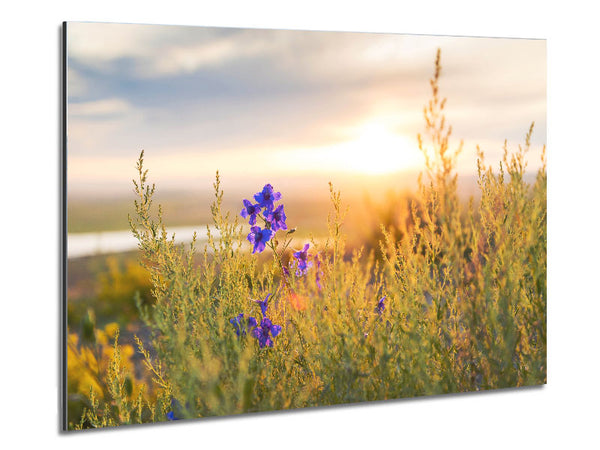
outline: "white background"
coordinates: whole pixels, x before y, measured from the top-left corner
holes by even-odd
[[[544,448],[556,443],[558,448],[589,448],[598,446],[598,342],[598,220],[599,106],[597,16],[590,2],[563,2],[505,1],[413,1],[408,3],[375,1],[219,1],[100,1],[89,2],[71,1],[5,3],[2,16],[0,95],[2,233],[1,322],[0,442],[4,448],[182,448],[245,448],[259,446],[272,448],[397,448]],[[59,31],[62,20],[363,31],[548,38],[549,251],[548,268],[548,385],[542,388],[387,402],[367,405],[270,414],[72,434],[59,434],[58,396],[59,320],[58,273],[59,163]],[[13,237],[28,236],[27,242]]]

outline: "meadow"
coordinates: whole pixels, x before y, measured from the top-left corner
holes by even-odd
[[[445,118],[446,101],[439,93],[441,67],[439,51],[431,83],[431,98],[424,108],[425,130],[418,140],[426,162],[414,193],[372,193],[374,198],[385,197],[384,206],[367,210],[347,201],[342,190],[330,184],[328,213],[318,204],[318,234],[301,229],[313,223],[309,196],[301,207],[288,208],[286,193],[271,185],[268,176],[233,207],[223,205],[225,187],[217,171],[210,210],[203,213],[218,234],[217,238],[207,227],[207,245],[175,245],[166,225],[167,213],[154,202],[156,189],[141,152],[134,181],[136,197],[128,223],[139,244],[139,253],[87,260],[88,267],[101,267],[96,291],[79,284],[82,301],[69,303],[68,368],[70,429],[82,429],[390,399],[546,384],[546,178],[545,151],[537,175],[529,178],[525,161],[534,127],[524,129],[524,142],[512,153],[505,144],[504,158],[490,165],[478,148],[477,173],[478,194],[465,202],[459,193],[456,159],[461,147],[450,148],[451,128]]]

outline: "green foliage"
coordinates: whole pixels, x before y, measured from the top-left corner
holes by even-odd
[[[135,298],[137,294],[142,305],[151,305],[154,300],[151,293],[152,287],[149,272],[140,265],[137,254],[127,253],[107,255],[95,255],[90,257],[73,259],[68,261],[69,284],[68,291],[68,326],[73,331],[80,330],[85,334],[89,311],[93,311],[95,322],[102,325],[115,321],[122,327],[129,328],[139,320],[139,313]]]
[[[135,383],[128,363],[123,359],[122,350],[118,343],[119,332],[117,327],[114,339],[114,344],[109,353],[107,366],[103,377],[99,378],[102,387],[100,391],[91,386],[89,392],[89,406],[84,409],[78,424],[71,424],[71,428],[75,429],[108,427],[116,425],[155,422],[164,416],[170,403],[168,390],[162,390],[149,402],[146,392],[146,385]],[[124,348],[129,350],[129,345]],[[145,357],[149,360],[149,354]],[[95,361],[101,361],[100,357]],[[70,355],[75,359],[75,355]]]
[[[113,256],[106,259],[107,269],[98,274],[98,291],[97,300],[95,305],[97,313],[106,317],[113,317],[121,323],[127,323],[137,319],[138,315],[138,310],[135,299],[137,294],[143,305],[152,304],[153,298],[151,293],[152,287],[149,272],[138,263],[129,259],[123,261]]]
[[[532,125],[523,146],[514,154],[505,153],[498,174],[484,164],[483,152],[479,150],[478,170],[481,201],[463,205],[457,195],[455,163],[460,148],[449,151],[450,130],[444,116],[445,99],[439,99],[440,58],[438,53],[430,103],[425,107],[426,139],[418,137],[427,162],[417,198],[404,206],[409,212],[399,229],[393,225],[381,226],[379,249],[347,249],[344,234],[344,217],[353,211],[343,206],[340,193],[330,186],[332,209],[328,222],[329,237],[322,243],[313,242],[311,250],[321,263],[302,277],[283,275],[284,262],[289,258],[289,240],[272,242],[272,258],[265,261],[250,253],[245,241],[246,229],[222,210],[223,193],[218,172],[211,212],[215,231],[207,228],[208,243],[197,259],[195,239],[190,246],[176,245],[164,226],[160,205],[155,216],[152,202],[155,186],[149,184],[141,153],[137,167],[135,215],[129,222],[139,243],[143,265],[150,275],[154,305],[141,306],[142,317],[151,331],[152,354],[138,338],[138,344],[157,395],[151,401],[141,393],[134,400],[129,393],[116,341],[107,378],[108,398],[101,402],[95,394],[79,426],[104,426],[164,419],[171,410],[179,419],[437,394],[546,383],[546,170],[544,161],[533,186],[524,182],[524,155],[529,149]],[[260,315],[256,301],[270,293],[269,318],[283,327],[272,348],[261,348],[250,335],[237,337],[229,320],[243,312],[245,317]],[[378,300],[385,296],[385,310],[377,311]],[[320,289],[315,274],[322,272]]]
[[[67,342],[68,382],[68,405],[69,421],[86,427],[95,426],[107,426],[109,421],[102,422],[108,413],[114,414],[113,404],[120,409],[128,408],[127,417],[131,417],[134,398],[136,407],[141,415],[143,401],[155,403],[159,392],[148,390],[147,379],[136,377],[133,363],[131,359],[135,352],[134,347],[128,344],[118,346],[119,328],[116,323],[109,323],[103,328],[97,328],[93,314],[89,311],[85,319],[82,334],[69,333]],[[106,414],[99,414],[97,406],[101,401],[107,403],[102,405]],[[118,422],[123,423],[122,417]]]

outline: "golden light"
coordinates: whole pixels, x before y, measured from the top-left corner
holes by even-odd
[[[348,132],[348,139],[342,142],[326,146],[298,149],[273,154],[272,162],[274,166],[293,168],[297,171],[322,172],[341,172],[374,175],[392,173],[408,169],[420,168],[423,163],[423,158],[418,148],[418,144],[406,137],[393,132],[382,122],[372,121],[360,126]]]
[[[422,157],[416,144],[405,137],[394,133],[381,123],[374,122],[366,124],[359,129],[355,140],[339,145],[338,152],[339,160],[347,170],[369,174],[381,174],[419,167],[422,162]]]

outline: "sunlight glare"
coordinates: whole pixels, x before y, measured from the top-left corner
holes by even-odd
[[[394,133],[381,123],[368,123],[360,128],[355,140],[330,147],[329,151],[333,152],[338,163],[338,167],[350,171],[374,175],[394,172],[407,169],[418,168],[422,163],[422,157],[417,145],[405,137]]]

